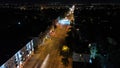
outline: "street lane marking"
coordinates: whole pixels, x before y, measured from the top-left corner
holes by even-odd
[[[42,64],[40,68],[46,68],[49,57],[49,54],[48,54]]]

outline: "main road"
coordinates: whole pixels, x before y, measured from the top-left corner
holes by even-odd
[[[61,61],[62,57],[60,54],[60,47],[62,46],[66,36],[67,36],[67,32],[69,31],[66,30],[66,26],[63,25],[61,28],[61,25],[58,25],[53,31],[51,35],[50,33],[50,37],[46,38],[43,43],[38,46],[38,49],[32,57],[24,64],[23,68],[72,68],[72,60],[73,59],[69,58],[69,63],[67,67],[64,66]]]
[[[43,40],[43,43],[38,46],[38,49],[36,53],[35,51],[35,54],[27,61],[26,62],[23,67],[24,68],[72,68],[72,58],[68,58],[69,63],[68,66],[64,66],[64,63],[63,65],[61,59],[63,58],[60,54],[60,49],[63,44],[64,44],[66,36],[67,36],[67,32],[68,32],[70,27],[70,23],[74,23],[74,13],[73,15],[75,7],[73,4],[72,9],[71,7],[68,13],[67,13],[65,17],[61,20],[57,19],[59,21],[56,21],[56,28],[51,28],[50,31],[49,30],[46,36]]]

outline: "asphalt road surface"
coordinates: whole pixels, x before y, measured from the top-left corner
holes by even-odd
[[[69,63],[67,67],[62,64],[61,60],[62,56],[59,55],[60,51],[59,53],[60,50],[59,49],[61,45],[63,45],[64,40],[67,35],[66,26],[62,26],[58,25],[56,29],[54,29],[53,36],[51,33],[50,37],[46,39],[43,43],[42,45],[41,43],[38,47],[38,49],[30,59],[25,63],[23,68],[72,68],[72,60],[73,59],[69,58]]]

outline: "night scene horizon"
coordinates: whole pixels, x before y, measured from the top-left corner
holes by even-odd
[[[0,0],[0,54],[0,68],[120,68],[120,64],[119,66],[120,60],[120,35],[119,31],[120,27],[119,25],[120,19],[120,1],[118,0]]]
[[[120,3],[120,1],[118,0],[0,0],[0,3],[55,3],[53,2],[64,3],[68,4],[71,3]]]

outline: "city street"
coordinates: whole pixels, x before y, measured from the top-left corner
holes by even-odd
[[[64,40],[67,35],[66,26],[62,26],[62,29],[61,26],[58,25],[56,29],[54,29],[54,33],[56,33],[54,35],[50,35],[50,37],[44,40],[46,41],[42,42],[44,43],[40,45],[39,44],[38,49],[35,53],[25,64],[23,68],[72,68],[72,60],[73,59],[69,58],[69,63],[68,67],[65,67],[62,63],[61,61],[62,57],[63,56],[60,56],[59,52],[60,50],[59,49],[61,45],[63,45]]]

